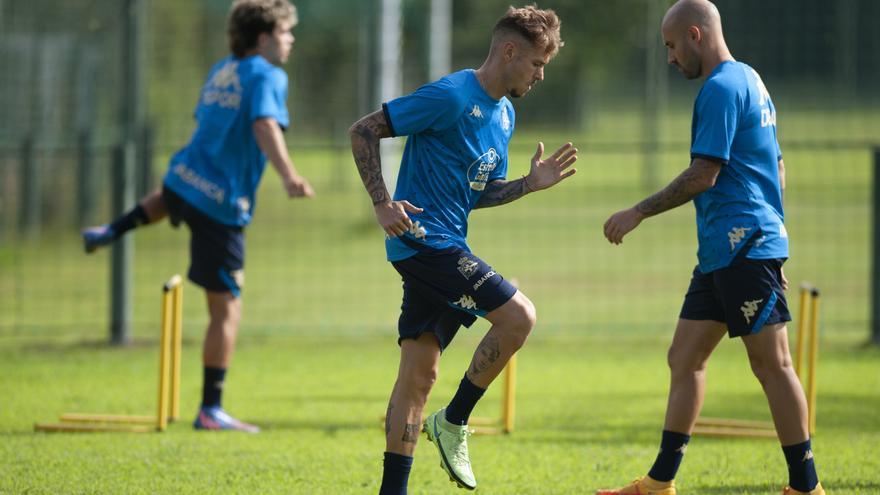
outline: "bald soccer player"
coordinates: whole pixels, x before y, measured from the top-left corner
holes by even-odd
[[[666,187],[631,208],[614,213],[604,225],[604,234],[611,243],[618,244],[645,219],[694,200],[697,215],[699,263],[693,273],[668,355],[671,383],[660,451],[648,474],[617,490],[599,490],[597,495],[675,495],[674,479],[703,402],[707,359],[724,335],[742,339],[754,373],[765,392],[789,470],[789,485],[783,489],[783,494],[824,494],[816,473],[809,435],[805,395],[791,364],[786,328],[790,317],[784,293],[788,285],[781,268],[789,253],[783,212],[784,166],[776,134],[776,112],[769,94],[756,70],[732,58],[723,37],[720,15],[715,5],[705,0],[682,0],[670,7],[663,20],[661,29],[669,60],[688,79],[705,79],[693,109],[691,165]]]

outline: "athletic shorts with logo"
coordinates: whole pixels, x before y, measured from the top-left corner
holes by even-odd
[[[727,267],[703,274],[696,266],[680,314],[680,318],[692,320],[712,320],[727,324],[729,337],[733,338],[758,333],[764,326],[789,321],[791,317],[782,287],[782,259],[755,259],[739,258]]]
[[[470,327],[478,316],[483,316],[501,306],[513,297],[517,289],[481,259],[469,252],[459,248],[436,249],[407,242],[420,252],[412,256],[392,263],[403,279],[403,297],[398,327],[399,333],[399,342],[405,339],[416,339],[425,332],[433,332],[439,343],[441,351],[447,347],[456,334],[460,326]]]
[[[224,225],[214,220],[191,205],[167,187],[163,187],[162,194],[169,216],[169,220],[174,227],[178,227],[183,220],[191,231],[190,248],[190,265],[188,275],[190,280],[209,291],[222,292],[231,291],[236,297],[240,296],[244,280],[244,259],[245,251],[243,227]]]

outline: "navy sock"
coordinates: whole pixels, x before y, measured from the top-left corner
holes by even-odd
[[[113,230],[115,239],[129,231],[141,225],[149,223],[149,219],[144,209],[138,203],[135,207],[112,222],[110,226]]]
[[[667,482],[674,479],[678,470],[689,441],[691,436],[685,434],[664,430],[662,436],[660,451],[649,473],[650,477],[658,481]]]
[[[461,381],[458,390],[449,404],[446,409],[445,415],[445,419],[453,424],[460,425],[466,425],[470,415],[476,404],[485,392],[485,390],[473,384],[465,375]]]
[[[789,474],[789,485],[796,490],[803,492],[808,492],[814,489],[818,483],[818,477],[816,471],[811,448],[811,440],[808,440],[802,443],[794,445],[782,447],[787,463]]]
[[[204,373],[202,407],[212,407],[221,405],[222,394],[226,372],[226,368],[215,368],[204,366]]]
[[[382,484],[380,488],[379,495],[406,495],[409,474],[413,463],[413,457],[387,452],[385,452]]]

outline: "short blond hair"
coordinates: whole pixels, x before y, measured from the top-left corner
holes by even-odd
[[[241,57],[257,46],[259,35],[263,33],[272,33],[279,22],[288,21],[295,25],[298,21],[296,7],[287,0],[235,0],[230,10],[227,30],[229,41],[230,49],[235,56]]]
[[[497,22],[493,30],[493,38],[500,35],[511,33],[518,34],[530,42],[534,47],[543,47],[550,56],[555,56],[564,44],[560,33],[561,21],[554,11],[549,9],[539,9],[533,4],[519,8],[510,6],[505,14]]]

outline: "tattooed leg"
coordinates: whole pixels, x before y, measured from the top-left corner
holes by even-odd
[[[439,346],[434,335],[425,333],[418,340],[406,339],[401,342],[401,358],[397,381],[390,400],[386,418],[386,451],[402,455],[412,456],[420,432],[424,407],[436,377],[440,354]]]
[[[530,300],[519,291],[510,300],[499,308],[489,313],[486,317],[492,323],[492,327],[477,347],[467,372],[468,379],[476,386],[485,389],[489,386],[500,373],[511,357],[524,343],[535,323],[535,310]]]

